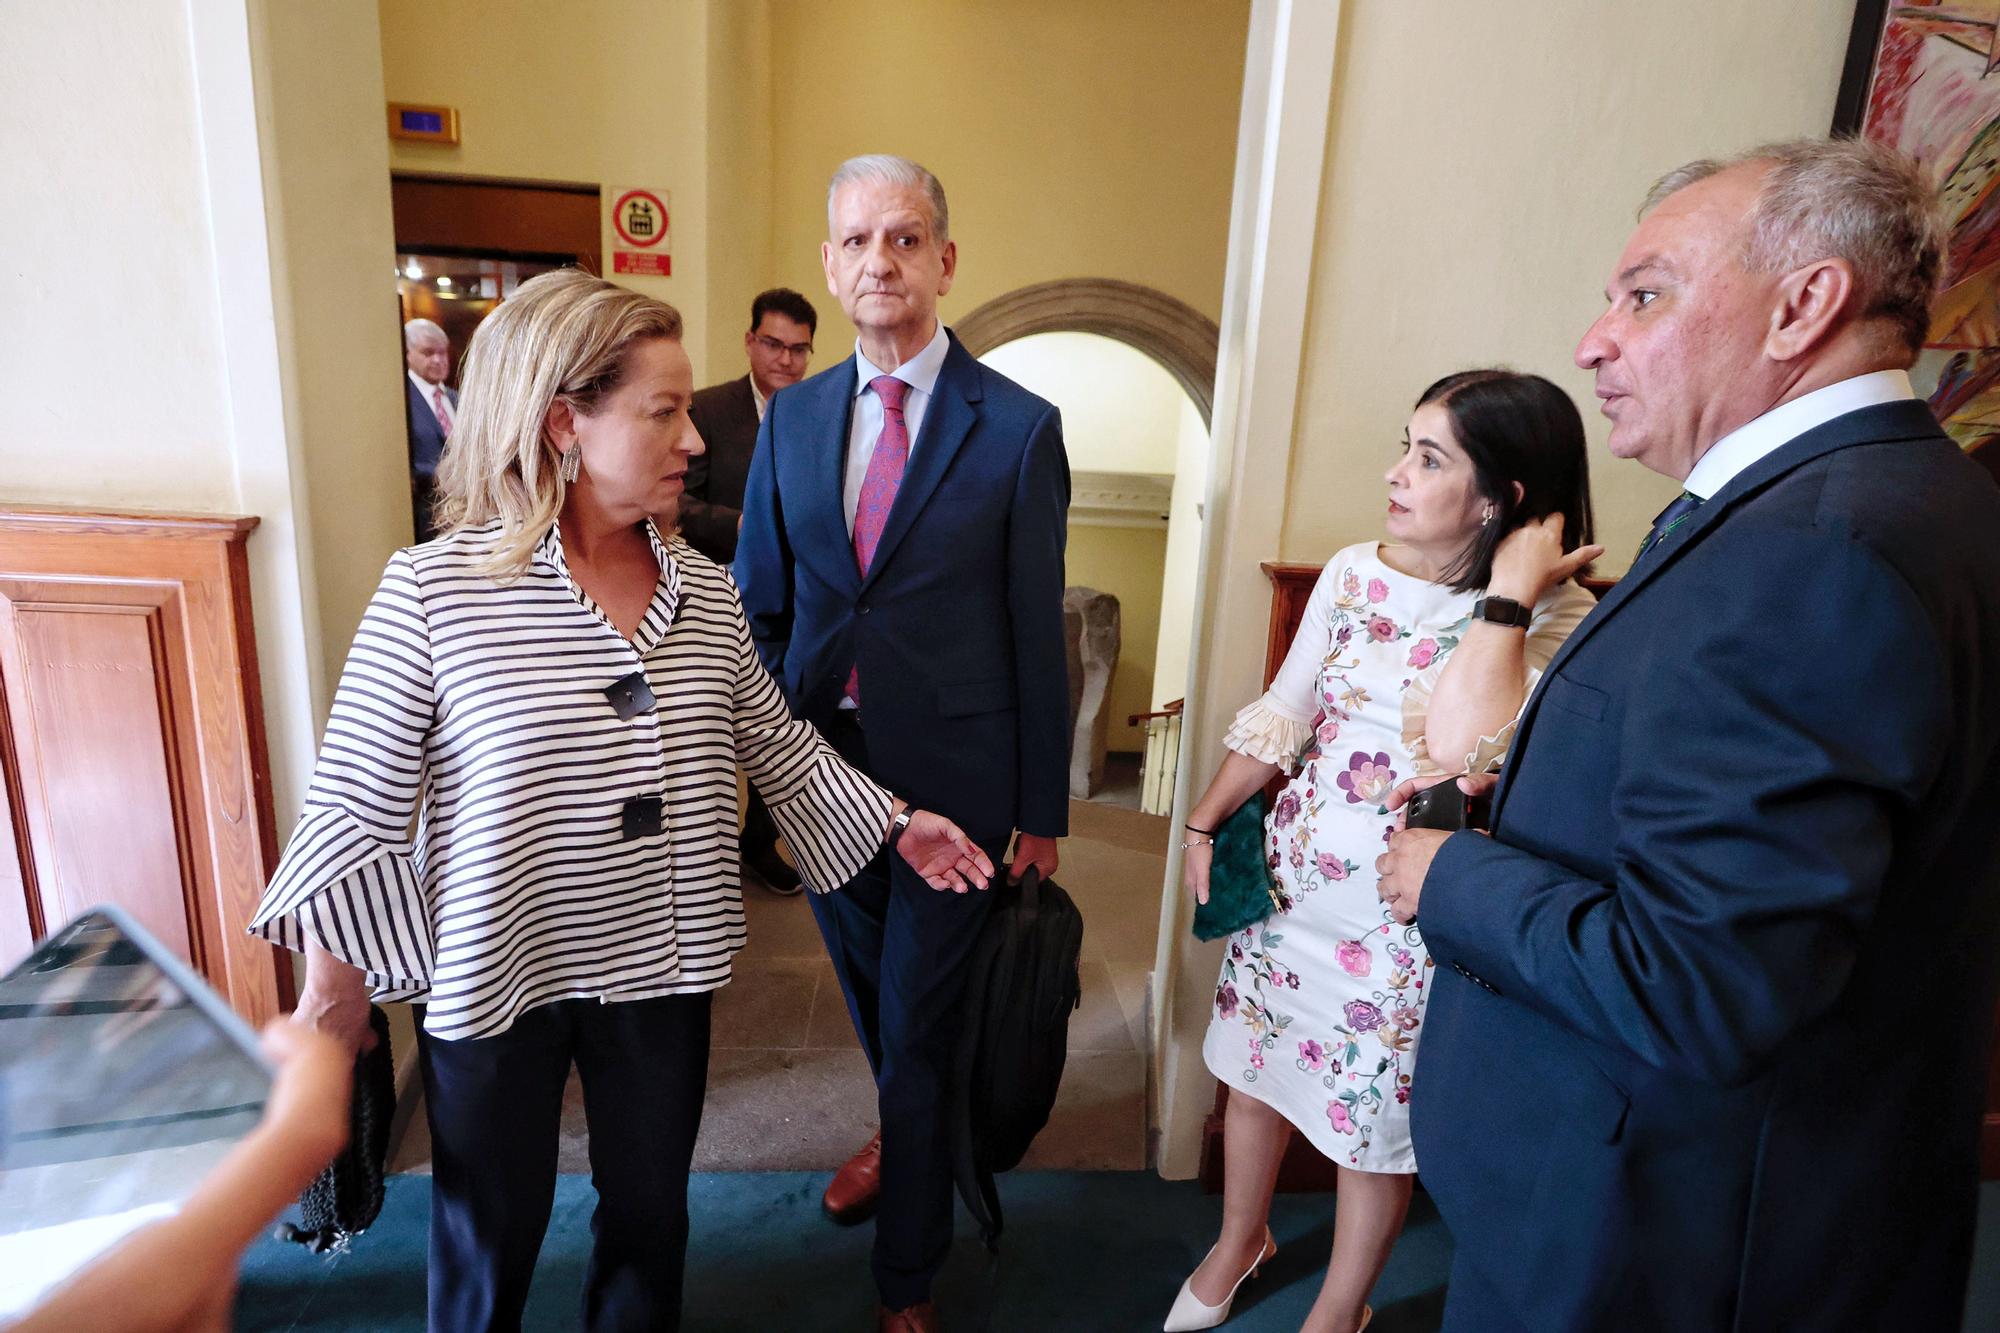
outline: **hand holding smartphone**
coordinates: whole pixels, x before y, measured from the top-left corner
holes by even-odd
[[[1462,790],[1457,779],[1453,778],[1426,787],[1411,795],[1405,808],[1405,827],[1452,831],[1469,828],[1486,829],[1490,822],[1490,801],[1486,795],[1472,796]]]
[[[90,910],[58,930],[0,981],[0,1319],[17,1315],[141,1226],[175,1214],[209,1173],[260,1124],[272,1092],[272,1069],[252,1031],[183,963],[116,908]]]

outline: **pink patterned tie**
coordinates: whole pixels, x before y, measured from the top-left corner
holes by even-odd
[[[434,412],[438,420],[443,437],[448,438],[453,424],[443,386],[433,386],[433,400]]]
[[[874,447],[859,495],[853,526],[852,541],[857,567],[864,577],[868,572],[906,469],[910,445],[904,414],[904,398],[910,386],[892,376],[880,376],[869,383],[883,406],[883,425]],[[859,705],[858,671],[852,669],[845,685],[845,696]]]

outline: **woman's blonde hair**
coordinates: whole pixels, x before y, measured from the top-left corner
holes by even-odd
[[[592,415],[622,380],[629,354],[641,339],[680,339],[682,318],[673,307],[575,269],[564,269],[531,278],[480,324],[472,339],[463,364],[459,413],[438,471],[437,530],[444,535],[498,521],[499,527],[482,567],[503,579],[520,574],[562,506],[566,487],[559,474],[560,455],[544,430],[548,409],[559,398],[583,415]]]

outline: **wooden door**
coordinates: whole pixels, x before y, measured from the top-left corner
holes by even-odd
[[[122,907],[256,1022],[274,1015],[290,1001],[290,968],[273,949],[243,933],[276,856],[243,543],[257,520],[15,511],[0,513],[0,844],[0,964],[10,964],[37,940],[97,903]]]

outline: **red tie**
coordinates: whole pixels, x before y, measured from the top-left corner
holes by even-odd
[[[904,414],[904,401],[909,385],[891,376],[880,376],[869,383],[883,406],[883,420],[859,495],[853,524],[852,543],[859,572],[867,575],[906,469],[910,445]],[[851,670],[845,688],[845,695],[859,705],[858,670]]]
[[[448,438],[452,428],[452,421],[443,387],[440,385],[433,388],[433,407],[443,435]]]

